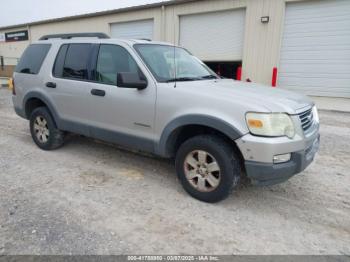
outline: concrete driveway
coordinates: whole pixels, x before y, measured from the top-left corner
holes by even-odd
[[[41,151],[33,144],[28,127],[28,122],[16,116],[12,108],[9,90],[0,89],[0,254],[284,254],[350,254],[350,114],[321,112],[322,127],[321,132],[322,140],[320,152],[316,160],[306,171],[283,184],[269,187],[244,186],[225,201],[217,204],[208,204],[197,201],[186,194],[178,182],[171,162],[140,155],[77,136],[72,136],[63,148],[50,152]]]

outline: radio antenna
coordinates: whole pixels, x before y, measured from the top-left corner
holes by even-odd
[[[176,41],[176,29],[175,8],[173,8],[173,25],[174,37],[173,35],[174,39],[173,50],[174,68],[174,77],[175,81],[174,82],[174,88],[178,87],[177,86],[177,74],[176,57],[176,45],[175,47]]]

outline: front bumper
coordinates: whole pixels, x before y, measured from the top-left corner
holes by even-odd
[[[259,137],[248,134],[237,140],[236,143],[240,150],[245,161],[245,168],[247,177],[251,179],[252,183],[258,185],[270,185],[284,182],[292,176],[301,172],[312,162],[319,148],[320,135],[319,134],[319,123],[314,123],[312,127],[305,133],[301,129],[297,129],[297,133],[293,140],[286,137],[269,138],[263,137]],[[291,153],[291,159],[287,162],[275,164],[273,160],[274,156]]]
[[[319,134],[308,149],[291,153],[291,160],[287,162],[278,164],[256,162],[254,161],[245,161],[245,166],[247,175],[251,180],[253,184],[261,186],[277,184],[283,182],[287,180],[291,177],[303,171],[310,165],[314,158],[319,148],[320,137]]]

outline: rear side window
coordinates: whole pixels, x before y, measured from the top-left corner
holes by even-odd
[[[88,64],[91,51],[91,44],[70,44],[68,47],[65,57],[65,59],[62,73],[62,77],[64,78],[83,79],[83,80],[88,79]]]
[[[38,74],[45,58],[50,49],[51,45],[49,44],[32,44],[26,49],[21,58],[17,66],[16,67],[15,72],[19,73],[32,74]]]

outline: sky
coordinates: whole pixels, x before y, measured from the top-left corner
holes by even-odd
[[[167,0],[0,0],[0,27],[26,23],[61,17],[83,14],[128,7],[166,1]]]

